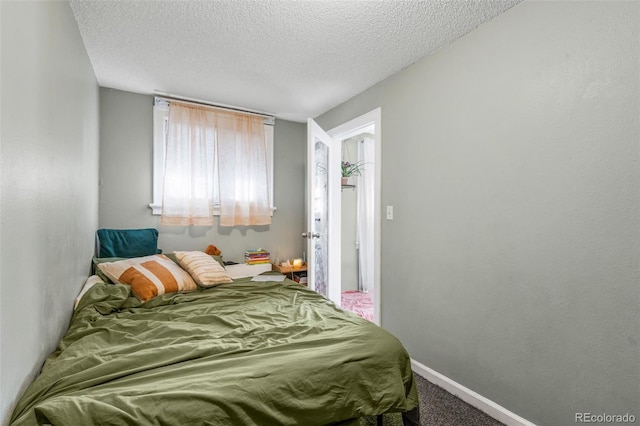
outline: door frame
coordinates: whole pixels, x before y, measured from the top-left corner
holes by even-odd
[[[382,165],[381,156],[382,139],[381,108],[379,107],[371,111],[333,128],[326,132],[332,139],[332,151],[341,153],[343,140],[357,135],[373,125],[374,129],[375,158],[374,165],[374,258],[374,318],[373,322],[381,326],[381,225],[382,215],[381,192],[381,171]],[[341,253],[340,223],[336,228],[331,228],[330,232],[337,232],[337,234],[329,237],[329,252]],[[330,191],[330,204],[341,213],[341,202],[340,191]],[[341,287],[341,278],[336,281]],[[333,281],[329,281],[330,287]]]

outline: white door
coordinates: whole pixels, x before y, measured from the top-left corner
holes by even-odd
[[[308,119],[307,200],[307,230],[302,234],[307,240],[307,271],[309,287],[328,298],[340,306],[341,291],[340,272],[340,245],[332,243],[331,238],[340,238],[340,205],[335,206],[336,191],[340,191],[340,153],[336,151],[332,138],[312,119]]]

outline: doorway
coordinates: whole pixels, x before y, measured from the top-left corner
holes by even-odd
[[[302,235],[307,241],[308,284],[310,288],[326,296],[338,306],[342,306],[341,266],[342,262],[341,249],[342,242],[341,221],[342,212],[341,205],[341,171],[339,163],[342,153],[342,141],[366,133],[372,135],[374,150],[370,170],[373,176],[373,194],[368,210],[372,217],[372,230],[369,234],[373,255],[369,256],[373,278],[368,281],[373,283],[369,291],[373,296],[373,323],[381,325],[381,287],[380,283],[381,229],[381,108],[372,111],[325,132],[312,118],[307,121],[307,201],[306,205],[307,229]]]
[[[332,129],[327,132],[339,149],[341,158],[350,159],[359,159],[363,162],[364,176],[360,176],[361,182],[355,181],[355,193],[349,195],[357,197],[358,189],[363,196],[366,184],[369,194],[366,198],[368,202],[365,207],[360,207],[370,216],[369,220],[367,253],[364,253],[364,242],[356,237],[344,243],[344,249],[351,251],[347,256],[366,255],[366,268],[361,260],[355,260],[356,267],[363,267],[358,273],[344,271],[353,277],[354,273],[360,287],[354,291],[361,294],[351,294],[359,300],[353,302],[372,311],[372,320],[376,325],[381,325],[381,284],[380,280],[381,272],[381,225],[382,217],[381,194],[381,108],[378,108]],[[343,141],[352,140],[367,140],[363,142],[370,149],[366,157],[360,152],[343,150]],[[342,226],[348,226],[340,224],[337,228],[333,228],[337,234],[330,244],[330,249],[339,251],[342,260],[343,240]],[[335,220],[342,221],[342,198],[350,189],[345,188],[332,197],[334,205],[340,206],[340,218]],[[345,308],[349,308],[350,301],[348,297],[341,297],[341,305]],[[340,279],[340,294],[350,290],[342,288],[342,279]],[[366,297],[362,301],[362,288],[366,288]],[[357,242],[358,253],[354,254]],[[362,222],[356,219],[356,226]],[[362,276],[364,282],[360,281]],[[365,270],[369,271],[368,275]]]
[[[373,219],[375,155],[375,129],[372,124],[360,134],[341,141],[341,156],[345,171],[353,170],[357,171],[343,181],[341,189],[341,306],[345,309],[353,312],[366,319],[373,321],[374,317],[374,242],[373,237],[375,229]]]

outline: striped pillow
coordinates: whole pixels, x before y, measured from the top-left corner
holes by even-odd
[[[128,259],[112,262],[99,263],[98,267],[105,275],[115,283],[131,285],[132,293],[142,301],[146,301],[158,295],[177,292],[186,292],[196,290],[197,286],[189,274],[164,255],[153,255],[143,257]]]
[[[174,253],[180,265],[185,270],[191,275],[197,284],[204,287],[209,287],[224,283],[229,283],[233,281],[224,268],[213,258],[209,255],[201,251],[175,251]]]

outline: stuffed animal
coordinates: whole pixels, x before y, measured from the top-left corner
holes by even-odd
[[[208,245],[205,251],[205,253],[206,253],[210,255],[219,255],[221,254],[221,250],[220,250],[214,245]]]

